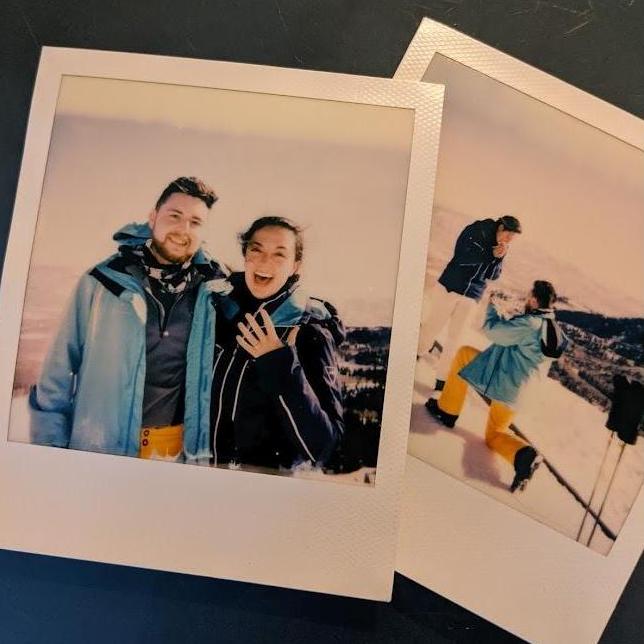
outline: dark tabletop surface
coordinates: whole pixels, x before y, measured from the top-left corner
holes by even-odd
[[[33,83],[41,45],[93,48],[232,61],[388,77],[392,76],[423,15],[434,18],[640,116],[644,117],[644,2],[640,0],[151,0],[4,0],[1,7],[0,68],[0,161],[0,267],[4,254],[16,189]],[[0,643],[149,642],[413,642],[518,642],[515,637],[400,575],[396,575],[391,605],[183,575],[0,551]],[[644,563],[641,559],[602,637],[604,644],[644,641]]]

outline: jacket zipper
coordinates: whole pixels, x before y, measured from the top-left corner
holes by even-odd
[[[170,319],[170,317],[174,309],[178,304],[184,296],[184,292],[180,292],[174,301],[165,315],[163,320],[163,324],[161,326],[161,335],[163,336],[166,332],[167,325]]]
[[[212,377],[214,383],[214,381],[215,373],[220,359],[224,352],[222,348],[218,345],[215,344],[215,348],[219,348],[220,350],[215,360],[214,365],[212,371]]]
[[[157,298],[149,287],[144,287],[146,292],[148,293],[156,304],[159,312],[159,331],[162,338],[167,328],[167,324],[170,318],[171,314],[175,307],[180,301],[184,295],[184,291],[178,294],[177,297],[171,305],[167,312],[166,311],[161,301]]]
[[[483,264],[481,263],[480,263],[477,268],[474,274],[470,279],[463,293],[463,296],[466,296],[469,289],[473,280],[478,274]]]
[[[237,353],[239,347],[235,347],[232,354],[231,359],[222,379],[219,396],[217,416],[213,432],[212,444],[213,452],[213,464],[217,466],[217,451],[216,444],[218,429],[222,414],[223,403],[223,399],[226,382]],[[233,421],[235,416],[240,388],[242,379],[247,366],[251,360],[247,360],[242,369],[237,385],[233,408],[231,418]],[[269,304],[282,298],[283,292],[272,299],[262,303],[253,315],[254,318]],[[214,383],[214,367],[213,369],[213,385]],[[309,453],[307,449],[305,445],[306,452]],[[225,352],[222,350],[221,355]]]
[[[244,373],[250,361],[251,360],[246,360],[241,371],[237,385],[236,390],[232,411],[231,420],[234,421],[235,419],[236,412],[239,394]]]
[[[213,453],[214,465],[217,465],[217,456],[216,443],[218,428],[222,413],[223,401],[223,397],[226,381],[237,354],[237,347],[234,348],[229,364],[223,376],[218,403],[218,411],[213,432]]]
[[[302,437],[298,430],[297,425],[291,412],[282,395],[280,394],[278,397],[290,421],[293,430],[310,459],[314,463],[316,462],[311,452]]]
[[[239,395],[244,374],[247,367],[251,360],[247,359],[244,364],[241,371],[236,388],[231,417],[231,420],[234,421],[235,419]],[[255,313],[254,316],[267,304],[275,300],[270,300],[269,302],[263,303]],[[288,332],[289,328],[287,328],[282,334],[281,339],[283,342]]]

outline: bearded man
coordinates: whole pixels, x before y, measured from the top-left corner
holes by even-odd
[[[208,435],[214,338],[210,331],[214,323],[212,284],[226,275],[223,268],[201,250],[205,223],[217,198],[215,191],[195,177],[179,177],[164,189],[144,224],[128,224],[114,235],[119,251],[81,276],[56,336],[50,348],[37,384],[30,390],[31,442],[43,445],[132,456],[195,460],[208,453],[208,444],[199,445],[199,436]]]

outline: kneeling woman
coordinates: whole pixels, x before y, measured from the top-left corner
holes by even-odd
[[[332,454],[343,431],[343,410],[335,347],[344,340],[344,328],[334,308],[324,301],[306,296],[298,284],[303,248],[301,230],[292,222],[282,217],[261,217],[240,238],[245,270],[230,276],[232,291],[216,301],[216,343],[211,401],[211,432],[210,443],[214,465],[245,464],[268,467],[290,467],[306,461],[323,466]]]

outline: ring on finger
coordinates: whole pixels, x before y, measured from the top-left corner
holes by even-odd
[[[240,322],[238,326],[244,338],[247,342],[253,346],[259,343],[259,339],[250,329]]]

